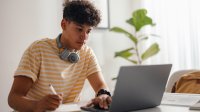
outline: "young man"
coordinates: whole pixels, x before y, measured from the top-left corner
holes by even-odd
[[[110,94],[101,73],[101,71],[94,54],[92,50],[85,44],[89,34],[93,27],[97,26],[100,21],[100,17],[99,12],[90,2],[85,0],[79,1],[73,1],[64,3],[63,18],[61,22],[61,26],[63,30],[61,35],[54,39],[44,39],[37,41],[30,45],[28,49],[25,52],[15,73],[14,77],[14,81],[8,98],[8,102],[11,108],[15,110],[31,112],[31,111],[38,112],[42,112],[48,110],[55,110],[62,103],[78,102],[80,93],[84,84],[84,80],[88,79],[90,83],[97,95],[94,99],[92,99],[88,105],[94,104],[106,109],[111,102]],[[57,93],[54,95],[48,85],[53,85]]]

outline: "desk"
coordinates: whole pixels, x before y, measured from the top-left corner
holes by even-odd
[[[195,101],[200,100],[200,95],[196,94],[197,95],[191,94],[177,94],[169,93],[165,93],[163,98],[162,103],[161,105],[154,108],[150,108],[136,111],[133,112],[200,112],[200,110],[189,110],[189,107],[190,103],[197,102]],[[82,106],[87,103],[85,102],[79,102],[81,103],[73,104],[65,104],[60,106],[56,111],[62,112],[71,111],[83,111],[81,110],[80,110],[80,106]],[[174,100],[171,105],[170,102],[167,102],[165,101],[169,99],[167,98],[173,98]],[[173,102],[177,99],[178,102]],[[190,102],[189,102],[186,100],[190,99]],[[185,99],[186,101],[184,101]]]

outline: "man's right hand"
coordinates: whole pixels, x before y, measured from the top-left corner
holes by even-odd
[[[37,102],[35,106],[36,106],[34,112],[43,112],[47,110],[54,110],[59,107],[59,106],[62,102],[63,98],[62,100],[62,94],[54,95],[56,94],[50,94],[46,96]]]
[[[22,76],[19,76],[15,77],[11,90],[8,97],[8,102],[9,106],[15,110],[19,111],[28,112],[43,112],[47,110],[54,110],[59,107],[59,106],[62,102],[62,94],[56,94],[58,95],[52,94],[50,94],[45,96],[40,100],[34,100],[30,98],[26,97],[27,94],[31,87],[32,87],[33,83],[32,79],[27,77]]]

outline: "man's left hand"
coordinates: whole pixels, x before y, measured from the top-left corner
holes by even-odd
[[[110,96],[106,94],[101,94],[103,95],[98,95],[100,96],[93,98],[91,101],[90,100],[86,106],[89,107],[93,105],[99,105],[100,107],[100,108],[104,109],[108,109],[108,106],[111,104],[112,100]]]

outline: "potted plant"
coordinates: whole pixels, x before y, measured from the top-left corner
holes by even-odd
[[[158,53],[160,49],[159,50],[159,46],[156,42],[150,45],[145,51],[141,51],[143,46],[140,44],[142,44],[141,42],[149,39],[150,36],[158,36],[154,34],[148,34],[150,35],[144,34],[138,34],[141,29],[146,26],[149,25],[152,27],[156,25],[152,22],[152,19],[148,16],[147,15],[147,10],[145,9],[138,9],[132,13],[132,17],[125,22],[134,27],[134,31],[135,32],[131,33],[122,28],[118,27],[114,27],[109,30],[111,31],[124,34],[133,42],[133,46],[130,47],[121,51],[115,52],[115,57],[120,57],[126,59],[126,60],[131,62],[135,64],[142,64],[144,60],[145,60]]]

